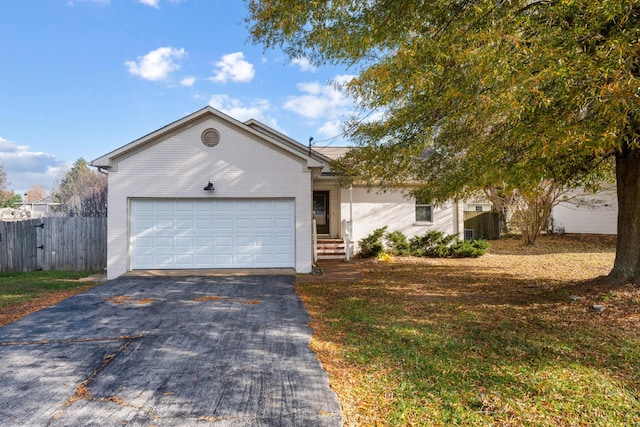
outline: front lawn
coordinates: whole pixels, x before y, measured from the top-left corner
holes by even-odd
[[[37,271],[22,273],[4,273],[0,275],[0,326],[14,321],[28,314],[84,291],[96,285],[96,283],[80,279],[88,277],[92,272]]]
[[[486,256],[473,259],[431,259],[397,258],[391,263],[363,261],[354,264],[366,277],[357,283],[322,283],[298,284],[298,290],[314,318],[312,347],[329,373],[331,385],[340,398],[346,425],[489,426],[619,426],[640,425],[640,289],[630,286],[602,288],[593,279],[609,272],[615,255],[613,247],[545,237],[535,248],[522,247],[517,240],[494,241]],[[606,306],[601,314],[591,309],[594,304]]]

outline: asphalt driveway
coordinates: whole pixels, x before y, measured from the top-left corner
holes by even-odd
[[[123,277],[106,283],[0,329],[0,425],[46,426],[342,426],[339,404],[315,355],[308,346],[312,331],[308,328],[308,314],[294,290],[294,275],[263,276],[183,277]]]

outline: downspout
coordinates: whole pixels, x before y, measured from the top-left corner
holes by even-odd
[[[353,186],[351,183],[349,188],[350,204],[350,222],[352,225],[353,221]]]
[[[351,245],[353,230],[353,185],[351,182],[349,189],[349,219],[348,232],[348,236],[345,243],[346,251],[346,261],[349,261],[351,256]]]

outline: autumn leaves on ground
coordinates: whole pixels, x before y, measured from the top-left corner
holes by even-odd
[[[398,258],[389,263],[362,261],[354,264],[366,277],[358,283],[324,283],[298,284],[298,289],[312,315],[315,333],[311,344],[321,360],[340,399],[346,425],[487,426],[624,426],[640,424],[640,338],[638,329],[640,318],[640,290],[632,286],[602,287],[596,279],[610,271],[615,255],[614,247],[556,238],[541,238],[535,247],[523,247],[518,240],[494,241],[487,255],[474,259],[432,259]],[[605,310],[598,314],[591,306],[603,305]]]
[[[493,241],[487,255],[473,259],[435,259],[395,258],[392,262],[354,261],[354,265],[366,278],[352,283],[339,282],[298,283],[297,288],[312,316],[314,333],[311,345],[328,372],[332,387],[340,397],[346,426],[398,425],[435,426],[619,426],[640,425],[640,289],[633,286],[603,287],[596,278],[609,272],[615,256],[614,247],[544,236],[535,247],[523,247],[518,240]],[[0,276],[0,325],[92,286],[78,280],[83,273],[40,272]],[[592,309],[593,304],[606,307],[601,314]]]

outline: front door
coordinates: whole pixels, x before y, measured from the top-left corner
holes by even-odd
[[[318,235],[329,235],[329,191],[313,191],[313,206],[314,216],[316,220],[316,231]]]

